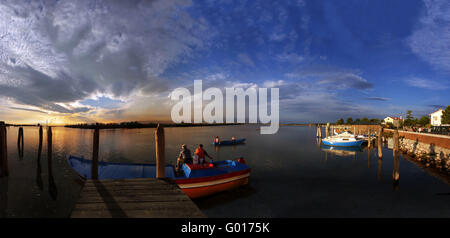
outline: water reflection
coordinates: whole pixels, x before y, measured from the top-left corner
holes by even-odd
[[[48,189],[50,197],[54,200],[58,199],[57,198],[57,194],[58,194],[57,188],[53,174],[53,166],[52,161],[53,163],[52,154],[52,135],[51,128],[49,128],[47,132],[48,132],[47,139],[48,137],[48,152],[47,156],[48,180],[48,184],[49,188]],[[42,169],[41,162],[42,146],[43,134],[42,127],[40,127],[39,130],[39,141],[38,150],[37,161],[36,184],[40,191],[44,191],[44,186],[42,178]]]
[[[40,127],[39,130],[39,143],[38,148],[37,165],[37,172],[36,181],[37,185],[42,192],[43,189],[43,185],[41,173],[42,169],[41,168],[41,158],[42,146],[43,134],[42,127]]]
[[[378,166],[377,175],[378,181],[381,181],[382,179],[382,165],[383,161],[380,157],[380,159],[378,159]]]
[[[18,131],[18,139],[17,143],[19,158],[20,159],[22,160],[23,159],[24,151],[24,138],[23,129],[21,126]]]
[[[322,145],[321,147],[322,151],[327,152],[340,156],[354,156],[354,159],[356,159],[356,156],[357,152],[361,152],[364,150],[360,147],[335,147],[326,145]]]
[[[264,137],[252,126],[226,127],[166,128],[166,158],[168,163],[175,163],[181,144],[187,144],[192,149],[201,142],[215,160],[223,160],[244,157],[252,169],[249,185],[241,188],[194,201],[208,217],[392,217],[403,216],[406,209],[410,215],[419,217],[426,216],[441,217],[450,215],[450,205],[444,196],[433,196],[437,191],[448,192],[448,185],[440,182],[410,162],[402,160],[400,154],[394,157],[391,151],[383,147],[383,159],[375,159],[376,152],[372,149],[367,151],[363,148],[342,148],[322,146],[321,140],[315,137],[316,127],[280,127],[279,133]],[[53,157],[46,166],[46,148],[42,148],[47,140],[45,130],[41,144],[37,127],[24,127],[24,133],[28,136],[23,160],[18,160],[17,147],[17,128],[10,128],[8,132],[8,148],[10,159],[10,176],[0,178],[0,217],[68,217],[82,187],[75,183],[78,177],[67,164],[66,157],[71,154],[91,158],[93,131],[53,127]],[[155,150],[154,137],[154,129],[143,129],[121,130],[101,130],[99,160],[115,162],[154,163]],[[237,135],[248,138],[245,145],[231,147],[214,147],[211,142],[215,135],[229,137]],[[400,162],[402,169],[402,190],[398,189]],[[325,167],[323,158],[328,159]],[[347,159],[333,159],[340,156]]]
[[[393,167],[393,171],[392,175],[393,179],[393,189],[394,191],[398,191],[399,187],[399,179],[400,161],[398,152],[394,150],[393,153],[393,161],[394,159]]]
[[[52,129],[53,128],[49,127],[47,129],[47,139],[48,147],[47,154],[48,160],[47,158],[48,167],[48,171],[49,193],[52,199],[55,200],[56,200],[57,196],[57,190],[53,175],[52,154],[53,154],[52,137],[53,139],[52,133]]]

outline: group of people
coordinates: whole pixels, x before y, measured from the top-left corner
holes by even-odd
[[[212,163],[213,158],[207,153],[202,144],[199,144],[198,149],[197,147],[194,153],[194,156],[192,156],[191,152],[188,148],[186,144],[181,145],[181,150],[177,159],[176,171],[177,169],[177,172],[183,163],[192,164],[204,164],[205,162],[205,157],[211,158],[210,159]],[[218,144],[219,142],[220,144],[220,140],[218,136],[217,135],[214,139],[214,143]],[[236,140],[234,136],[233,136],[231,140],[234,141]]]
[[[183,163],[192,164],[204,164],[205,160],[205,156],[209,158],[210,158],[211,162],[213,159],[204,149],[202,144],[199,144],[198,148],[194,151],[194,156],[192,156],[191,151],[188,149],[186,144],[182,144],[181,150],[177,160],[177,164],[176,169],[178,170]]]

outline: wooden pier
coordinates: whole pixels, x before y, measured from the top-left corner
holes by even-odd
[[[206,217],[187,195],[170,179],[155,179],[131,179],[109,180],[87,180],[81,192],[80,197],[71,214],[71,218],[204,218]]]

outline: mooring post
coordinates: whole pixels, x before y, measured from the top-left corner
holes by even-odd
[[[38,161],[40,161],[41,157],[42,147],[43,133],[43,129],[41,125],[39,128],[39,139],[38,154]]]
[[[93,139],[93,153],[92,157],[91,174],[91,179],[97,180],[98,178],[98,166],[99,148],[99,125],[97,122],[94,130]]]
[[[156,152],[156,163],[157,169],[156,178],[164,178],[165,176],[165,141],[164,128],[162,125],[158,124],[155,132]]]
[[[52,171],[51,172],[52,155],[52,128],[49,126],[47,130],[47,144],[48,146],[47,151],[48,149],[47,154],[48,161],[49,175]]]
[[[370,129],[368,129],[368,148],[371,148],[371,139],[372,141],[370,133]]]
[[[7,137],[6,126],[4,122],[2,120],[0,123],[0,158],[1,168],[1,172],[0,176],[8,176],[9,173],[8,168],[7,148]]]
[[[378,146],[378,158],[381,159],[382,157],[382,139],[383,133],[383,129],[380,125],[378,132],[377,144]]]
[[[394,152],[397,152],[399,148],[399,136],[398,129],[395,129],[393,135],[394,145],[394,149],[393,147]]]

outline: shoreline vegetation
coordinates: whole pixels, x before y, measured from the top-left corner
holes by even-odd
[[[150,128],[156,128],[158,124],[159,124],[165,127],[194,127],[217,126],[224,126],[241,125],[245,125],[241,123],[219,123],[215,124],[203,123],[193,124],[195,123],[181,123],[177,124],[165,123],[151,123],[129,122],[122,122],[120,123],[98,123],[99,129],[127,129]],[[94,124],[83,123],[81,124],[65,125],[64,127],[70,128],[85,129],[94,129],[98,126],[95,122]]]

